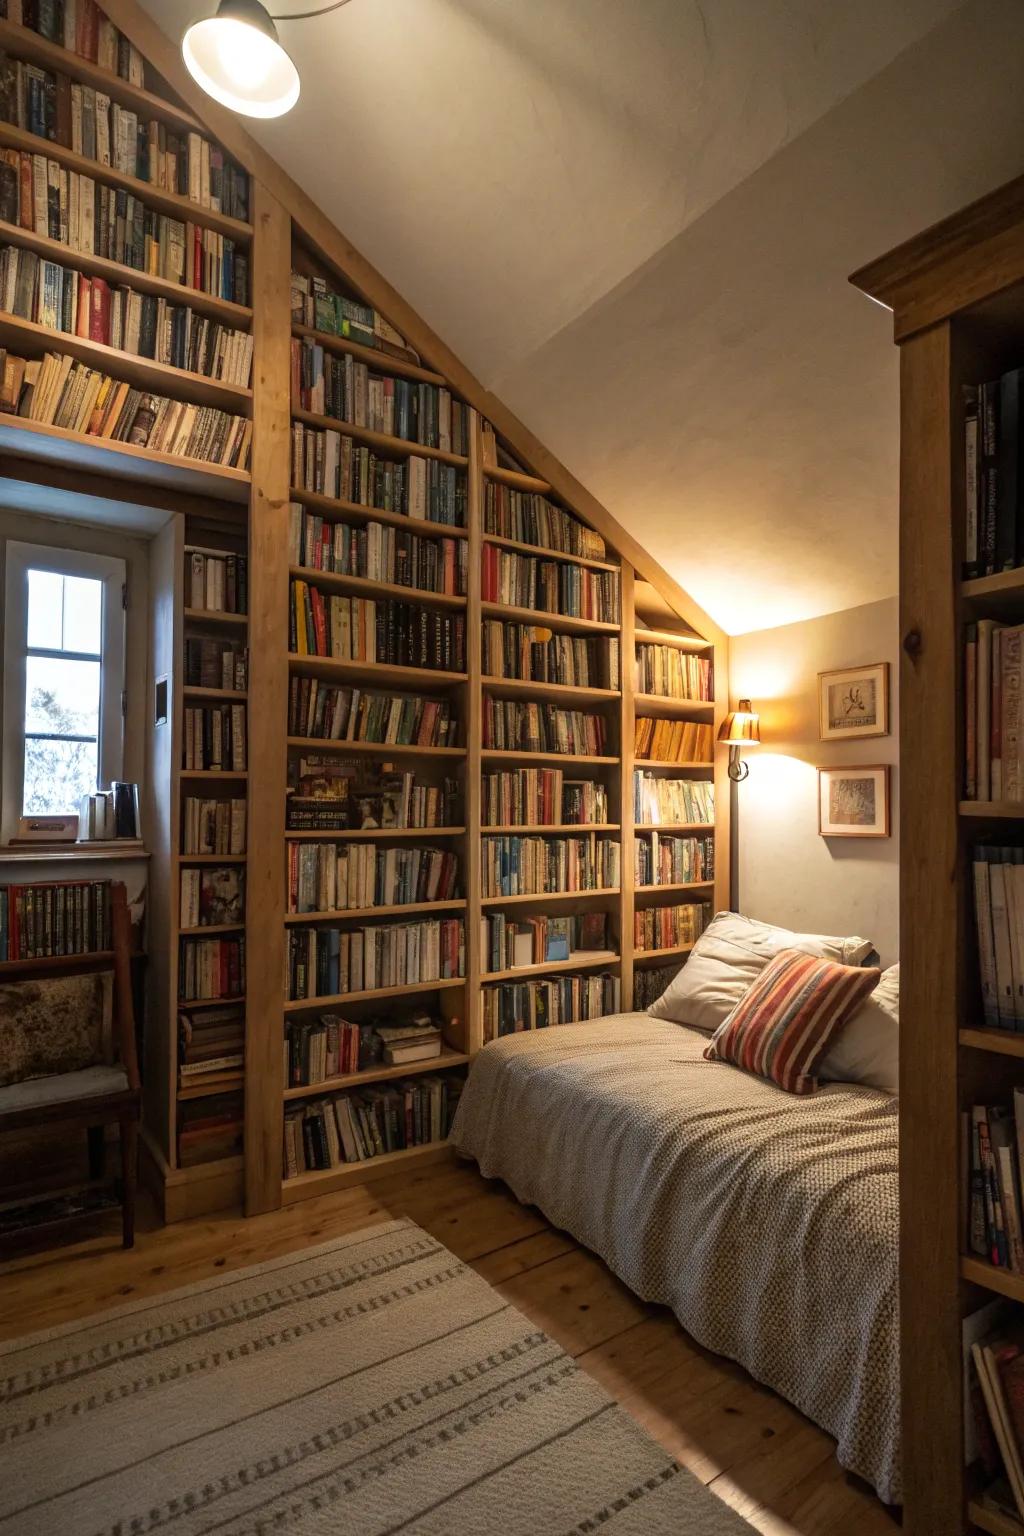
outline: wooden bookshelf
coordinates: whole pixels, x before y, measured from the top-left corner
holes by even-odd
[[[913,1428],[903,1441],[904,1529],[908,1536],[956,1536],[973,1529],[1020,1536],[1021,1524],[989,1511],[977,1500],[974,1473],[963,1465],[963,1421],[972,1412],[963,1391],[962,1320],[996,1295],[1024,1307],[1024,1278],[964,1254],[968,1243],[961,1117],[974,1104],[1006,1104],[1024,1083],[1024,1038],[977,1025],[980,1009],[971,852],[974,842],[1014,836],[1024,818],[1022,804],[963,800],[965,770],[964,625],[983,616],[1019,623],[1024,569],[965,581],[965,422],[962,386],[994,379],[1024,360],[1024,181],[1001,188],[853,275],[852,282],[893,311],[895,338],[901,349],[900,489],[901,771],[906,792],[901,798],[900,1242],[902,1423]]]

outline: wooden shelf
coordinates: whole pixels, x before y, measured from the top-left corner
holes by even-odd
[[[643,963],[657,960],[670,959],[683,956],[691,952],[693,948],[692,944],[683,945],[648,951],[636,949],[634,951],[634,964]]]
[[[961,1261],[961,1274],[963,1279],[985,1287],[1018,1302],[1024,1302],[1024,1276],[1016,1274],[1011,1270],[998,1267],[975,1257],[962,1256]]]
[[[178,777],[183,781],[238,782],[245,782],[248,776],[246,771],[212,770],[194,770],[181,769]]]
[[[466,596],[443,593],[299,566],[289,567],[289,577],[332,591],[377,599],[390,598],[429,607],[452,609],[465,609],[467,602]]]
[[[439,669],[398,666],[384,663],[291,653],[287,656],[291,670],[326,680],[352,680],[365,690],[373,687],[422,690],[429,687],[433,692],[468,681],[466,672],[451,672]]]
[[[219,998],[197,998],[189,999],[179,998],[177,1004],[178,1009],[185,1012],[197,1009],[222,1008],[231,1008],[243,1006],[246,1000],[244,994],[236,996]]]
[[[521,967],[514,967],[495,972],[486,972],[481,975],[481,983],[494,983],[573,971],[580,971],[595,968],[608,968],[619,965],[621,957],[614,951],[595,951],[582,954],[578,952],[571,954],[568,960],[543,962]]]
[[[21,976],[27,977],[80,970],[84,968],[105,969],[112,967],[114,959],[113,951],[97,951],[64,956],[52,956],[27,959],[0,961],[0,979]]]
[[[483,465],[483,473],[485,477],[505,484],[515,488],[547,496],[552,495],[552,486],[547,481],[524,472],[518,471],[495,465]]]
[[[987,1508],[978,1498],[968,1501],[967,1510],[969,1521],[991,1536],[1024,1536],[1024,1524],[1018,1519],[1006,1515],[999,1511]]]
[[[246,855],[224,855],[203,853],[205,854],[179,854],[178,859],[179,864],[187,866],[196,865],[244,865],[246,861]]]
[[[376,1177],[385,1177],[402,1167],[412,1168],[436,1161],[448,1161],[451,1156],[449,1143],[445,1140],[377,1156],[372,1158],[326,1170],[303,1173],[283,1181],[281,1195],[283,1205],[324,1193],[329,1193],[349,1185],[370,1182]]]
[[[669,697],[655,694],[634,693],[634,703],[636,715],[647,718],[674,718],[713,722],[716,705],[712,702]]]
[[[309,752],[333,752],[345,755],[369,755],[388,759],[401,756],[425,757],[462,758],[466,757],[466,749],[459,747],[447,747],[408,745],[300,737],[287,737],[287,746]]]
[[[285,1087],[283,1098],[286,1102],[311,1097],[317,1097],[341,1090],[361,1087],[368,1084],[395,1080],[415,1075],[447,1070],[467,1064],[471,1058],[466,1054],[444,1048],[438,1057],[393,1066],[383,1065],[344,1075],[332,1077],[316,1084]]]
[[[714,886],[714,880],[705,881],[655,885],[637,885],[633,888],[637,894],[645,895],[667,893],[678,893],[692,891],[706,891]]]
[[[984,801],[961,801],[959,805],[960,816],[982,819],[1005,819],[1020,820],[1024,819],[1024,802]]]
[[[286,829],[285,838],[287,842],[369,841],[403,839],[431,840],[435,838],[451,838],[464,836],[467,829],[463,826],[444,827],[373,828],[315,831],[299,831]]]
[[[248,695],[246,691],[240,691],[218,688],[210,688],[186,684],[183,688],[183,696],[186,701],[193,700],[199,703],[203,701],[241,703],[247,702]]]
[[[408,457],[433,458],[452,466],[464,469],[468,468],[468,458],[356,425],[345,421],[307,411],[293,404],[291,414],[295,420],[316,429],[330,430],[377,448],[394,457]]]
[[[290,926],[326,922],[375,919],[376,918],[447,912],[464,911],[467,904],[464,898],[439,901],[384,905],[372,907],[331,910],[300,914],[286,912],[285,923]]]
[[[960,585],[961,594],[964,599],[972,601],[980,599],[1010,597],[1024,600],[1024,567],[1013,569],[962,581]]]
[[[514,834],[527,836],[578,835],[589,833],[619,833],[620,827],[619,823],[594,823],[585,825],[577,824],[528,825],[524,824],[481,825],[481,836]]]
[[[67,265],[90,276],[101,278],[113,287],[126,286],[177,304],[188,305],[198,313],[232,328],[246,330],[252,323],[252,309],[166,278],[154,275],[100,255],[71,248],[61,242],[0,219],[0,242],[31,250],[44,259]]]
[[[252,239],[252,225],[203,207],[181,194],[160,188],[150,183],[88,158],[70,149],[6,122],[0,122],[0,145],[54,160],[69,170],[91,178],[99,183],[127,191],[156,212],[181,221],[189,221],[219,233],[245,245]]]
[[[593,702],[599,704],[616,704],[622,699],[620,690],[538,682],[529,680],[509,679],[485,675],[481,679],[481,684],[487,691],[497,695],[517,696],[522,695],[542,701],[546,700],[554,703],[564,702],[571,705],[580,702]]]
[[[180,927],[178,931],[179,937],[207,937],[233,933],[245,933],[245,921],[233,924],[203,925],[191,927]]]
[[[621,565],[607,560],[580,556],[550,549],[545,547],[485,532],[482,536],[483,543],[536,557],[548,559],[556,559],[560,562],[571,563],[591,569],[615,573],[621,570]]]
[[[60,862],[68,864],[99,861],[149,860],[150,852],[137,842],[127,840],[124,846],[119,847],[115,844],[105,840],[94,844],[26,844],[21,846],[0,848],[0,863]]]
[[[370,1000],[384,1000],[395,997],[420,995],[426,992],[464,988],[466,984],[465,978],[430,980],[390,987],[356,991],[299,1000],[289,1000],[284,1003],[284,1013],[304,1012],[341,1007],[352,1003]]]
[[[341,355],[349,355],[380,373],[421,381],[440,387],[448,387],[448,382],[444,376],[411,362],[393,357],[383,351],[365,346],[345,338],[293,321],[292,326],[292,336],[302,339],[307,339],[323,347],[325,351]]]
[[[177,1099],[178,1103],[212,1096],[217,1094],[242,1090],[244,1086],[244,1072],[240,1070],[213,1073],[180,1078],[177,1087]]]
[[[668,835],[691,834],[698,834],[713,835],[715,831],[715,823],[694,822],[689,823],[651,825],[636,823],[633,829],[635,834],[644,834],[659,833]]]
[[[713,761],[679,761],[634,757],[634,766],[644,768],[712,771],[714,767]]]
[[[984,1027],[980,1028],[961,1028],[958,1033],[959,1042],[962,1046],[1014,1057],[1024,1058],[1024,1034],[1019,1034],[1012,1031]]]
[[[324,495],[292,486],[290,493],[291,498],[329,520],[348,522],[355,519],[362,523],[373,522],[430,537],[468,539],[468,530],[462,527],[411,517],[407,514],[378,508]]]
[[[620,892],[620,887],[585,890],[531,893],[503,896],[482,896],[481,907],[502,907],[508,905],[514,905],[544,903],[561,903],[576,902],[617,897]]]
[[[683,635],[670,631],[664,631],[642,628],[638,623],[635,633],[636,644],[653,644],[678,647],[687,650],[706,650],[711,648],[711,643],[696,635]]]
[[[189,623],[205,623],[217,625],[225,625],[243,628],[247,627],[249,620],[247,614],[241,614],[210,609],[185,607],[182,611],[184,620]]]
[[[248,500],[250,478],[249,471],[186,458],[103,437],[79,433],[49,424],[7,415],[0,417],[0,452],[67,467],[77,472],[90,472],[184,494],[240,502]]]
[[[497,602],[483,601],[480,606],[484,617],[525,624],[534,627],[552,628],[561,632],[591,635],[615,635],[620,633],[622,624],[568,616],[538,608],[518,607]]]
[[[55,330],[0,310],[0,343],[14,354],[37,358],[49,350],[70,355],[89,367],[123,380],[138,389],[185,400],[196,405],[213,407],[237,416],[251,415],[252,392],[249,388],[214,380],[208,376],[166,364],[66,332]]]
[[[540,751],[536,752],[486,748],[481,751],[481,759],[485,762],[508,762],[514,765],[538,764],[565,767],[571,765],[617,767],[621,761],[619,757],[549,752]]]

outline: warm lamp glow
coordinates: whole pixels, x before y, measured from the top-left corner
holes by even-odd
[[[279,42],[274,22],[258,0],[220,0],[216,16],[190,25],[182,41],[182,54],[190,73],[203,90],[221,104],[241,114],[261,118],[274,118],[290,110],[299,97],[300,85],[297,69]]]
[[[759,715],[753,711],[750,699],[739,699],[738,709],[729,713],[723,721],[718,732],[718,742],[730,747],[729,776],[738,783],[748,776],[749,767],[740,760],[740,747],[760,746],[760,732]]]

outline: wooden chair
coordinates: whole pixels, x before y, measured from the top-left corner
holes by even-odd
[[[111,927],[113,950],[108,952],[0,963],[0,979],[13,981],[113,971],[113,1020],[118,1059],[112,1064],[100,1061],[84,1068],[0,1086],[0,1133],[49,1124],[78,1125],[89,1133],[90,1176],[95,1176],[102,1161],[103,1127],[115,1122],[119,1125],[122,1168],[122,1219],[123,1247],[133,1247],[137,1167],[137,1144],[141,1094],[136,1052],[131,973],[131,928],[124,884],[111,884]]]

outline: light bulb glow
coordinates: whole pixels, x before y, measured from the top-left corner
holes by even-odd
[[[208,94],[223,105],[243,115],[262,118],[273,118],[287,112],[299,98],[300,84],[296,66],[274,37],[244,19],[219,15],[192,25],[185,33],[182,44],[183,57],[191,75]]]

